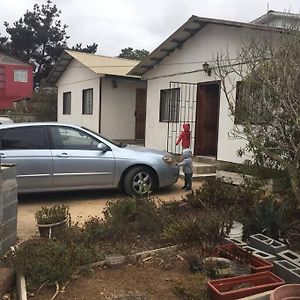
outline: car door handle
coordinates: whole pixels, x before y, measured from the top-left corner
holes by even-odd
[[[4,153],[0,153],[1,158],[6,158],[6,155]]]
[[[56,155],[59,157],[68,158],[69,157],[68,153],[63,153]]]

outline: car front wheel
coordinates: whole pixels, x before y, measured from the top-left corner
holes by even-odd
[[[152,172],[148,168],[144,167],[137,167],[132,169],[126,174],[124,182],[124,189],[127,195],[132,196],[144,196],[148,194],[153,190],[154,186],[154,178]]]

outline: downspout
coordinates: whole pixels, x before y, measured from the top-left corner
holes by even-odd
[[[100,79],[99,82],[99,117],[98,132],[101,133],[101,111],[102,101],[101,97],[102,93],[102,77],[98,78]]]

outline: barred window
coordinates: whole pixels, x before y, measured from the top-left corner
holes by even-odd
[[[93,89],[85,89],[84,91],[83,89],[82,100],[82,114],[93,114]]]
[[[180,92],[180,88],[174,88],[172,89],[165,89],[160,91],[160,112],[159,121],[162,122],[178,122],[179,120],[179,108]]]

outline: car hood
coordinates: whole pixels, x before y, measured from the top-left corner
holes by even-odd
[[[147,148],[140,146],[132,145],[128,145],[123,149],[130,150],[143,153],[149,153],[158,155],[163,156],[167,155],[171,155],[171,154],[165,151],[163,151]]]

